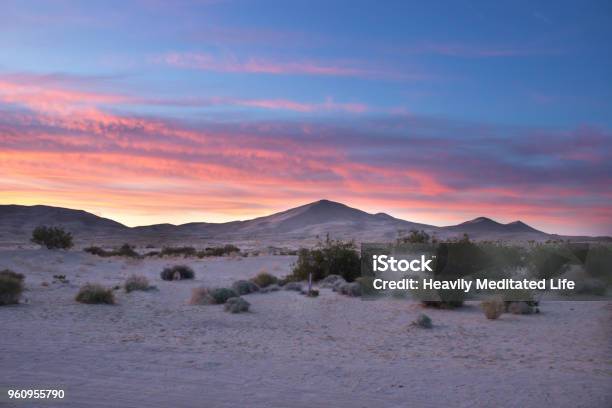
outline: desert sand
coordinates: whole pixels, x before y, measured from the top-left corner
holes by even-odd
[[[474,301],[456,311],[423,309],[417,302],[403,299],[364,300],[346,297],[323,288],[319,298],[309,298],[292,291],[245,295],[252,311],[235,315],[224,312],[223,306],[188,306],[191,289],[198,286],[223,286],[265,270],[280,277],[289,273],[294,256],[263,256],[243,258],[167,259],[128,260],[120,258],[101,258],[76,250],[64,252],[39,249],[5,249],[0,251],[0,269],[8,268],[26,275],[26,289],[20,305],[0,307],[0,379],[10,388],[64,388],[64,401],[9,402],[3,389],[0,405],[10,407],[58,406],[67,407],[417,407],[439,406],[566,407],[612,407],[612,302],[543,302],[540,315],[504,315],[497,321],[488,321]],[[84,305],[73,301],[79,286],[87,282],[118,286],[132,273],[145,274],[159,291],[125,293],[117,290],[117,305]],[[158,274],[164,266],[178,263],[188,264],[197,272],[195,281],[162,282]],[[433,319],[433,329],[421,329],[410,324],[423,311]],[[55,274],[65,274],[70,283],[52,282]]]

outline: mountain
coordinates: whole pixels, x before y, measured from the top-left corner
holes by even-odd
[[[82,210],[77,210],[65,208],[40,205],[29,206],[13,205],[0,205],[0,230],[18,232],[24,230],[30,230],[40,225],[61,226],[71,230],[86,231],[99,231],[103,230],[120,232],[129,229],[126,226],[110,219],[100,217]]]
[[[460,224],[451,226],[444,227],[445,230],[450,231],[455,231],[470,234],[480,234],[484,233],[489,234],[495,233],[496,234],[546,234],[520,221],[515,221],[507,224],[503,224],[486,217],[479,217]]]
[[[336,239],[353,239],[358,242],[392,241],[401,233],[406,234],[412,229],[423,230],[441,239],[459,237],[465,233],[474,239],[539,240],[564,238],[542,232],[520,221],[503,224],[486,217],[480,217],[455,225],[440,227],[403,220],[384,213],[371,214],[344,204],[327,200],[321,200],[270,215],[249,220],[218,223],[194,222],[180,225],[160,224],[130,228],[112,220],[79,210],[39,205],[32,206],[0,205],[0,242],[27,242],[32,230],[39,225],[63,226],[77,237],[94,242],[101,236],[133,242],[156,242],[175,241],[190,242],[219,240],[254,241],[264,240],[281,244],[291,241],[307,242],[327,234]],[[589,237],[573,237],[587,240]]]

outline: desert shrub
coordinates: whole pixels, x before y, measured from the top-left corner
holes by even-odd
[[[108,251],[100,247],[96,246],[91,246],[83,249],[84,251],[97,256],[104,257],[121,256],[135,258],[141,258],[140,254],[134,250],[134,247],[129,244],[125,243],[121,247]]]
[[[223,304],[229,299],[235,297],[239,297],[237,293],[233,289],[225,288],[209,288],[202,287],[198,288],[194,288],[192,291],[192,295],[190,299],[189,304],[193,305],[216,304]]]
[[[300,249],[298,253],[298,258],[292,272],[293,277],[297,280],[307,280],[310,273],[314,281],[320,280],[331,274],[340,275],[347,281],[351,282],[361,274],[361,260],[353,242],[332,241],[328,239],[324,243],[320,243],[315,249]]]
[[[499,297],[493,297],[493,298],[485,300],[481,302],[481,306],[485,315],[489,319],[497,319],[503,314],[505,306],[503,299]]]
[[[251,293],[256,292],[260,290],[260,287],[256,284],[250,281],[244,280],[240,280],[235,282],[232,284],[232,289],[240,295],[250,294]]]
[[[516,301],[512,302],[507,302],[506,305],[506,311],[513,314],[532,314],[534,310],[532,306],[528,303],[523,301]]]
[[[430,317],[425,314],[421,313],[417,318],[416,320],[412,322],[412,325],[415,326],[428,329],[433,327],[432,326],[432,321]]]
[[[187,246],[182,247],[165,247],[160,251],[158,255],[162,257],[167,256],[172,256],[177,257],[175,256],[191,257],[196,256],[197,252],[195,248]]]
[[[424,306],[433,308],[451,310],[457,308],[462,307],[464,302],[461,300],[444,300],[440,301],[436,300],[424,300],[420,302]]]
[[[197,252],[197,256],[201,258],[203,257],[220,256],[229,255],[233,253],[237,253],[240,252],[240,248],[231,244],[227,244],[223,246],[213,247],[208,247],[203,251]]]
[[[81,287],[78,293],[74,299],[78,302],[88,304],[114,304],[115,302],[113,290],[98,284],[92,284],[88,283]]]
[[[164,268],[160,275],[161,279],[168,281],[175,280],[194,279],[195,275],[194,271],[188,266],[184,265],[174,265],[176,266],[168,267]]]
[[[258,286],[262,288],[266,287],[270,285],[275,284],[278,282],[278,278],[266,272],[261,272],[253,278],[250,280]]]
[[[607,293],[607,288],[606,283],[602,280],[594,278],[587,278],[582,281],[576,282],[575,292],[581,294],[593,295],[598,296],[603,296]]]
[[[209,295],[209,289],[204,287],[199,287],[194,289],[193,287],[191,297],[188,303],[191,305],[195,305],[214,304],[213,298]]]
[[[55,227],[39,226],[33,230],[31,241],[39,245],[44,246],[48,249],[70,249],[73,245],[73,238],[71,233],[67,232],[62,227]]]
[[[223,304],[230,298],[234,297],[238,297],[238,295],[233,289],[227,288],[217,288],[209,290],[209,294],[213,299],[215,304]]]
[[[127,293],[138,290],[142,291],[146,291],[150,289],[150,285],[148,280],[145,276],[141,275],[132,275],[127,278],[125,283],[124,288]]]
[[[0,272],[0,306],[12,304],[17,304],[24,289],[24,283],[23,285],[24,276],[7,269]]]
[[[271,285],[270,285],[264,288],[261,288],[259,292],[263,294],[273,292],[278,291],[282,288],[279,285],[275,284]]]
[[[327,276],[319,282],[321,288],[333,288],[336,283],[339,282],[346,282],[342,276],[334,274],[332,274]]]
[[[319,290],[313,289],[309,289],[311,290],[304,290],[303,293],[305,296],[310,297],[318,297],[319,295]]]
[[[248,312],[250,305],[250,303],[240,297],[230,297],[225,303],[224,307],[225,311],[232,313],[239,313]]]
[[[5,269],[5,270],[0,271],[0,277],[8,277],[20,280],[21,281],[22,281],[26,278],[25,277],[23,274],[19,273],[17,273],[9,269]]]
[[[134,247],[126,243],[120,247],[116,250],[115,250],[113,255],[120,256],[139,258],[140,256],[134,249]]]
[[[362,295],[362,287],[361,283],[357,282],[349,282],[343,284],[339,286],[339,290],[338,291],[342,294],[351,297],[358,297]]]
[[[402,237],[398,239],[398,242],[401,243],[429,243],[431,239],[429,234],[422,230],[417,230],[413,229],[408,236]]]

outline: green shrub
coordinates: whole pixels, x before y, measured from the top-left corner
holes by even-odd
[[[278,283],[278,278],[266,272],[261,272],[253,278],[250,280],[254,283],[261,288],[264,288],[270,285]]]
[[[292,272],[293,277],[297,280],[307,280],[310,273],[314,281],[320,280],[331,274],[341,275],[346,281],[351,282],[361,275],[361,260],[353,242],[347,242],[328,240],[313,249],[300,249],[298,253],[298,258]]]
[[[240,297],[230,297],[225,303],[224,307],[225,311],[232,313],[239,313],[248,312],[250,305],[250,303]]]
[[[24,289],[24,275],[23,275],[7,269],[0,272],[0,305],[18,304],[20,296]]]
[[[194,271],[189,267],[185,265],[174,265],[176,266],[168,267],[164,268],[160,275],[162,280],[170,281],[175,280],[194,279],[195,275]]]
[[[141,275],[132,275],[127,278],[125,283],[124,288],[127,293],[134,291],[148,291],[151,287],[148,280],[145,276]]]
[[[244,295],[259,291],[260,287],[256,284],[250,281],[244,280],[240,280],[235,282],[232,284],[232,289],[240,295]]]
[[[240,248],[234,245],[230,244],[225,244],[227,245],[216,247],[208,247],[203,251],[198,252],[197,256],[201,258],[203,257],[222,256],[240,252]]]
[[[73,245],[73,241],[72,234],[59,227],[55,227],[39,226],[33,230],[31,241],[36,244],[44,246],[48,249],[70,249]]]
[[[81,287],[78,293],[74,299],[78,302],[88,304],[114,304],[115,302],[113,290],[98,284],[92,284],[88,283]]]

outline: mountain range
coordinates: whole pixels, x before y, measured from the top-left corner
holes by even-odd
[[[263,240],[280,244],[285,242],[306,241],[329,234],[333,239],[353,239],[358,242],[373,241],[389,241],[414,229],[423,230],[440,238],[459,237],[467,233],[472,239],[537,240],[571,238],[588,240],[609,239],[608,237],[564,237],[540,231],[520,221],[503,224],[485,217],[480,217],[455,225],[441,227],[408,221],[393,217],[385,213],[372,214],[340,203],[327,200],[320,200],[315,202],[270,215],[249,220],[220,223],[195,222],[180,225],[166,224],[132,227],[80,210],[40,205],[29,206],[15,205],[0,205],[0,242],[20,242],[30,236],[32,229],[39,225],[61,226],[78,237],[107,237],[126,240],[143,239],[163,241],[218,240]]]

